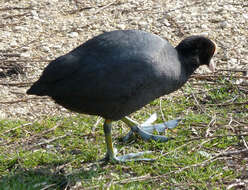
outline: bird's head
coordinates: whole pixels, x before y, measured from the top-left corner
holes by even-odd
[[[182,58],[183,59],[185,59],[184,63],[193,65],[194,69],[195,69],[202,65],[207,65],[209,69],[213,72],[214,72],[215,68],[213,62],[212,64],[211,59],[215,53],[216,49],[216,45],[214,42],[207,38],[203,36],[195,35],[196,36],[191,36],[186,38],[180,42],[178,46],[176,48],[179,54]]]

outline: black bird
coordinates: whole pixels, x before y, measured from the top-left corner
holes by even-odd
[[[125,122],[133,131],[138,133],[143,138],[164,141],[168,140],[166,137],[153,135],[148,133],[126,116],[136,111],[158,97],[168,94],[180,88],[189,78],[192,73],[201,65],[207,65],[211,70],[215,69],[210,61],[215,52],[216,47],[214,43],[206,37],[200,36],[191,36],[184,39],[175,48],[167,41],[156,35],[147,32],[136,30],[115,30],[117,31],[107,32],[94,37],[70,52],[52,61],[44,70],[38,81],[34,84],[26,93],[41,96],[50,96],[57,103],[70,110],[81,113],[100,116],[105,119],[104,126],[104,130],[107,147],[107,151],[105,159],[114,162],[119,161],[123,162],[144,154],[144,152],[116,157],[112,146],[111,129],[111,125],[112,121],[121,120]],[[146,160],[145,158],[135,160]]]

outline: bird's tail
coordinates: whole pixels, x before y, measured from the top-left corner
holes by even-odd
[[[47,90],[48,88],[46,84],[43,84],[39,82],[35,82],[27,91],[26,93],[30,95],[44,96],[48,95]]]

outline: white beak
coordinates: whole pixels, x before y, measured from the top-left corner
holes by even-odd
[[[214,72],[215,70],[215,66],[213,62],[211,61],[209,64],[208,69],[209,67],[210,71]]]

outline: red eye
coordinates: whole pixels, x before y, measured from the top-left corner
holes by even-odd
[[[211,55],[214,55],[216,49],[216,45],[214,43],[214,45],[211,49]]]

